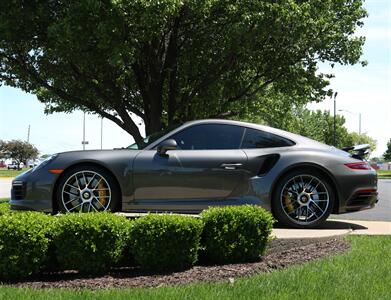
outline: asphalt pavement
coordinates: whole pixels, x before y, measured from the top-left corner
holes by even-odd
[[[8,198],[10,197],[10,193],[11,187],[12,178],[0,178],[0,198]]]

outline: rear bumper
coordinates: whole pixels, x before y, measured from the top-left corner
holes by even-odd
[[[373,208],[378,201],[377,182],[377,176],[375,170],[369,170],[367,171],[360,171],[353,175],[352,174],[342,177],[342,176],[338,178],[339,188],[339,205],[338,209],[333,212],[339,214],[359,211]]]
[[[373,208],[378,201],[379,201],[378,196],[377,190],[375,189],[367,189],[365,190],[361,190],[353,194],[351,198],[347,200],[345,207],[343,207],[343,211],[339,213],[343,213],[354,212]]]

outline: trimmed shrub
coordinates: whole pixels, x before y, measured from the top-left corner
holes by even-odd
[[[10,213],[11,211],[10,212],[10,207],[9,203],[3,202],[4,203],[0,203],[0,216],[6,214]]]
[[[47,252],[50,242],[48,235],[52,228],[52,218],[44,214],[31,212],[24,212],[16,214],[7,214],[0,216],[0,278],[5,279],[14,279],[28,276],[36,273],[42,268],[47,256]]]
[[[151,214],[133,221],[131,228],[130,235],[131,250],[137,263],[143,268],[161,271],[182,269],[190,267],[197,261],[197,257],[202,229],[202,222],[197,218],[175,215],[155,215]]]
[[[274,220],[271,214],[259,206],[254,206],[246,205],[244,206],[216,207],[208,209],[201,214],[202,219],[204,222],[204,228],[202,236],[202,246],[205,248],[203,253],[208,261],[216,263],[231,263],[257,260],[264,252],[267,245],[268,239],[271,233]]]
[[[71,269],[86,273],[100,273],[106,271],[120,260],[127,242],[129,235],[129,221],[124,217],[114,215],[110,213],[90,213],[86,214],[67,214],[59,217],[53,237],[55,255],[60,269],[67,270]]]

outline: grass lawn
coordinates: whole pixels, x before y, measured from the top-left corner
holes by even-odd
[[[384,178],[382,179],[387,178],[391,178],[391,170],[377,170],[378,179],[379,178],[381,179]]]
[[[20,170],[9,170],[6,168],[0,168],[0,177],[4,177],[11,178],[15,177],[20,174],[28,170],[30,168],[24,168]]]
[[[381,299],[390,299],[391,289],[391,274],[390,270],[391,256],[391,236],[350,236],[346,238],[352,243],[352,250],[345,254],[266,274],[262,274],[246,278],[236,279],[234,284],[225,283],[210,283],[194,284],[177,287],[164,287],[144,289],[127,289],[121,290],[115,289],[98,291],[82,290],[38,290],[23,288],[0,287],[0,299],[134,299],[266,299]]]

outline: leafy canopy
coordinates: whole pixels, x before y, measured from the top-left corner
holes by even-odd
[[[136,115],[144,119],[147,135],[172,124],[199,118],[233,116],[238,115],[254,101],[263,104],[274,103],[273,94],[278,93],[292,96],[284,103],[290,107],[295,102],[321,101],[329,92],[327,88],[329,75],[318,72],[317,62],[327,62],[331,64],[354,64],[359,62],[365,38],[354,36],[356,28],[363,25],[362,20],[366,15],[361,0],[199,0],[142,0],[82,1],[2,0],[0,4],[0,82],[36,94],[39,100],[46,104],[46,112],[70,112],[76,109],[98,114],[113,121],[129,133],[141,144],[142,137],[132,117]]]
[[[384,160],[387,161],[391,162],[391,137],[387,144],[387,149],[383,155]]]
[[[26,163],[25,162],[29,159],[36,159],[39,153],[38,149],[33,145],[27,142],[20,140],[12,140],[7,142],[5,141],[0,140],[0,155],[3,157],[10,158],[14,160],[19,164],[22,162]]]

